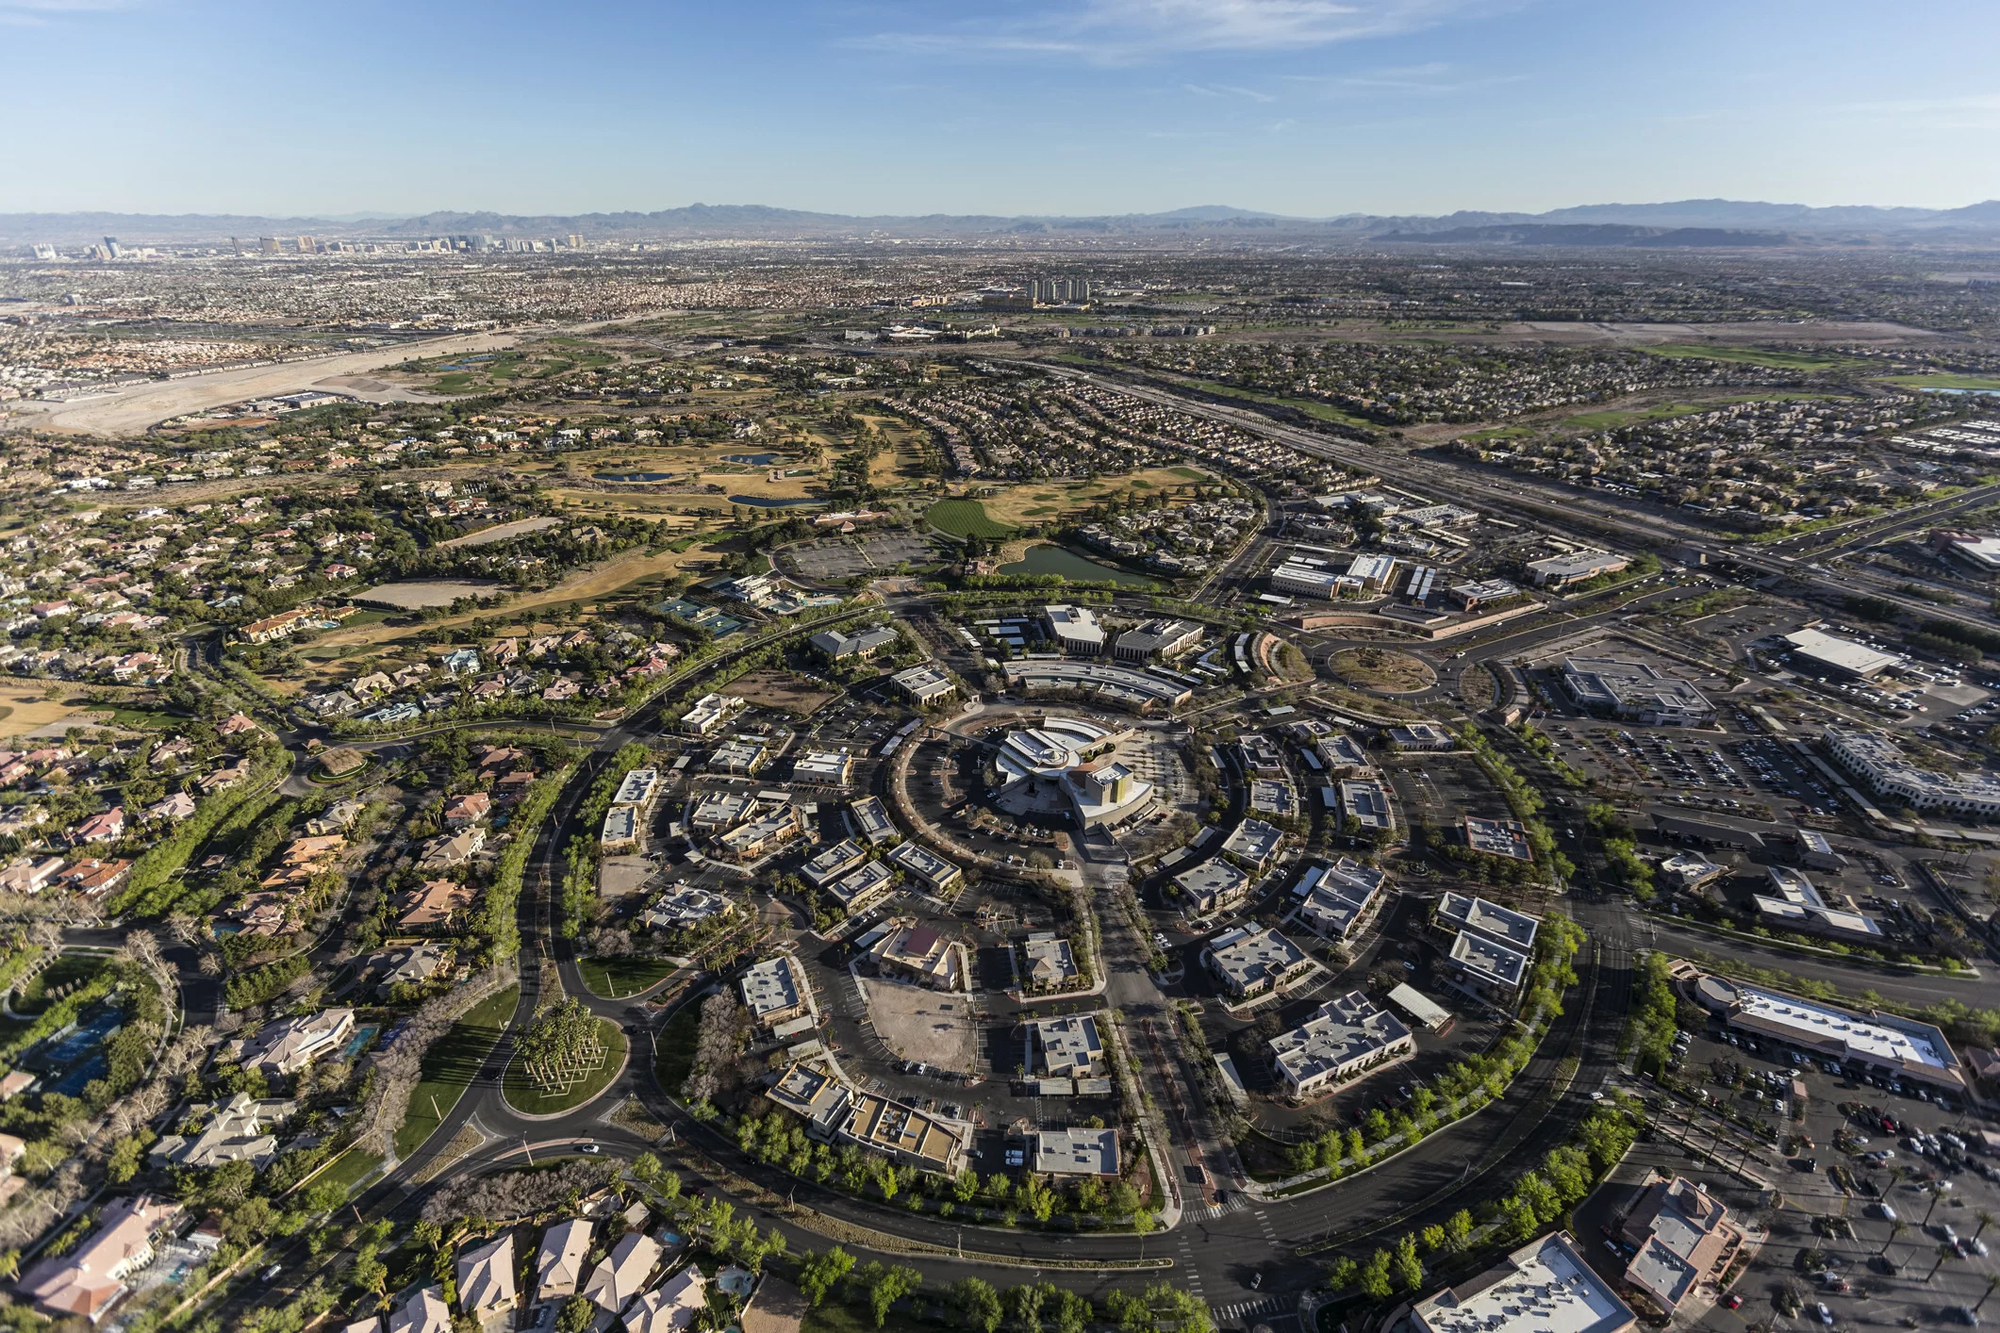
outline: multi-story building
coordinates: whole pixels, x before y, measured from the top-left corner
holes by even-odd
[[[1273,1067],[1292,1101],[1312,1100],[1367,1073],[1414,1057],[1416,1047],[1410,1030],[1396,1016],[1376,1006],[1362,991],[1355,990],[1321,1005],[1294,1028],[1269,1041]]]

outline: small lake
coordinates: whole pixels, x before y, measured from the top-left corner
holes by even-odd
[[[643,482],[655,482],[671,480],[674,474],[666,472],[631,472],[629,473],[601,473],[593,474],[593,479],[601,481],[630,483]]]
[[[771,466],[779,461],[783,455],[772,452],[750,454],[734,454],[722,456],[722,461],[732,463],[756,466]]]
[[[731,503],[762,508],[782,508],[823,505],[823,500],[811,497],[792,499],[781,499],[731,494],[728,498]]]
[[[1076,581],[1109,581],[1134,587],[1157,588],[1162,586],[1157,580],[1114,566],[1098,562],[1060,545],[1044,543],[1029,547],[1023,560],[1001,565],[998,572],[1008,574],[1055,575]]]

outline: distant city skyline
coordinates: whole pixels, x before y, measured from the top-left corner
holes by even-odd
[[[1579,0],[1046,0],[943,9],[909,0],[721,7],[600,0],[562,7],[446,0],[412,9],[365,0],[310,20],[235,0],[0,0],[0,211],[406,216],[444,210],[549,215],[666,209],[702,200],[860,215],[1145,213],[1215,203],[1295,217],[1540,211],[1587,204],[1703,198],[1948,208],[2000,196],[2000,77],[1987,57],[2000,17],[1990,0],[1937,0],[1921,17],[1857,0],[1752,5],[1696,0],[1671,7],[1610,6]]]

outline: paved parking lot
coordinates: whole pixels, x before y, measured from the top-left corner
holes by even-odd
[[[1723,1158],[1721,1165],[1679,1150],[1677,1118],[1656,1114],[1652,1142],[1642,1147],[1671,1168],[1721,1190],[1726,1203],[1770,1229],[1770,1241],[1734,1289],[1744,1300],[1738,1311],[1717,1306],[1699,1324],[1729,1333],[1785,1320],[1780,1303],[1789,1289],[1803,1297],[1802,1322],[1819,1325],[1818,1304],[1824,1303],[1834,1326],[1929,1327],[1958,1324],[1957,1307],[1976,1305],[2000,1274],[2000,1263],[1971,1244],[1953,1248],[1951,1238],[1971,1238],[1983,1228],[1982,1216],[2000,1214],[2000,1159],[1978,1152],[1979,1130],[1988,1126],[1961,1103],[1945,1106],[1812,1063],[1799,1064],[1767,1044],[1755,1051],[1703,1034],[1693,1038],[1682,1072],[1710,1096],[1780,1131],[1786,1151],[1769,1145],[1753,1148],[1748,1137],[1730,1130],[1691,1135]],[[1730,1150],[1748,1170],[1769,1180],[1769,1192],[1731,1176]],[[1793,1078],[1807,1089],[1803,1117],[1794,1115]],[[1696,1113],[1694,1124],[1717,1129],[1714,1118]],[[1993,1232],[1977,1244],[2000,1240]]]

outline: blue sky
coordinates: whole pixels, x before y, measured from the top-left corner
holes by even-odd
[[[1222,203],[1295,215],[1521,209],[1702,197],[1949,207],[2000,195],[2000,2],[1816,0],[1070,0],[857,0],[853,3],[465,0],[293,4],[228,0],[0,0],[0,212],[85,209],[293,214],[481,209],[559,213],[749,202],[850,213],[1106,213]]]

